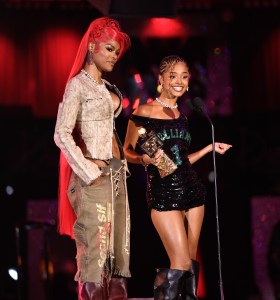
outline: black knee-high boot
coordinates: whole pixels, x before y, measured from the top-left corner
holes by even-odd
[[[197,292],[199,273],[199,264],[197,261],[193,260],[192,259],[192,264],[191,271],[192,275],[190,276],[185,276],[181,296],[182,296],[182,300],[197,300]]]
[[[154,300],[175,300],[179,299],[179,296],[181,292],[182,287],[185,274],[189,272],[188,271],[182,270],[163,268],[161,269],[157,269],[157,273],[154,284]]]

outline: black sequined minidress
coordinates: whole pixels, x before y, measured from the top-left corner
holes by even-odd
[[[154,165],[149,166],[147,193],[147,201],[149,209],[154,209],[158,211],[185,210],[205,204],[206,198],[206,189],[189,162],[187,162],[174,171],[175,172],[163,178],[160,177],[157,169]]]

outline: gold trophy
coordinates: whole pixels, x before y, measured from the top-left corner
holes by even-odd
[[[138,131],[140,139],[138,140],[138,144],[143,151],[150,157],[152,158],[157,150],[161,148],[163,144],[163,143],[158,137],[158,136],[153,133],[153,131],[147,133],[146,129],[142,127]],[[160,162],[157,166],[159,173],[161,177],[162,178],[173,173],[177,168],[177,165],[170,159],[168,155],[163,152]]]

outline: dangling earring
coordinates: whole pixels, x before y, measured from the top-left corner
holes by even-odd
[[[93,49],[92,45],[90,45],[88,51],[87,55],[87,59],[86,59],[88,64],[91,65],[94,63],[93,58]]]
[[[157,91],[159,93],[161,93],[164,88],[164,85],[162,83],[158,82]]]
[[[90,51],[88,51],[87,55],[87,59],[86,59],[88,64],[91,65],[93,64],[93,53]]]
[[[188,91],[189,89],[189,85],[186,90]]]

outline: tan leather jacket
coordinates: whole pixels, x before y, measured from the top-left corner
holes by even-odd
[[[101,172],[96,164],[86,158],[105,160],[112,158],[112,141],[114,125],[114,110],[113,101],[111,96],[109,90],[115,93],[122,99],[119,90],[113,85],[104,80],[102,85],[97,83],[81,72],[74,77],[67,83],[63,99],[59,106],[54,137],[55,144],[61,149],[72,169],[86,184],[90,184],[93,180],[100,176]],[[119,114],[122,108],[120,100],[120,105],[115,113],[115,117]]]

